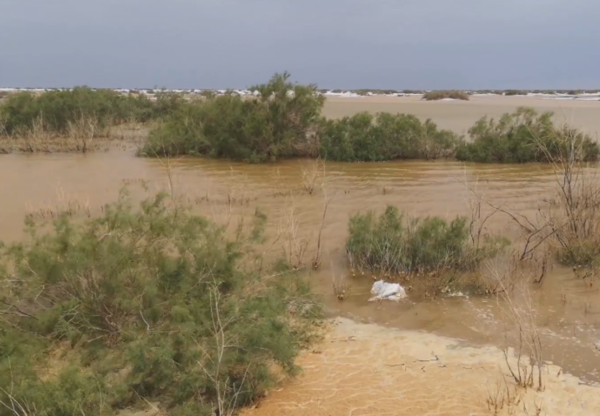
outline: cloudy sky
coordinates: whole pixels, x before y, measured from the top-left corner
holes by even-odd
[[[85,85],[105,87],[238,88],[265,81],[275,72],[289,70],[296,81],[317,83],[322,88],[392,88],[396,89],[483,88],[600,88],[600,2],[592,0],[0,0],[0,86],[37,86],[44,87]]]

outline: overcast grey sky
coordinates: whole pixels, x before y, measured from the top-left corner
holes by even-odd
[[[275,72],[288,70],[298,82],[313,82],[324,88],[392,88],[396,89],[481,88],[600,88],[600,1],[594,0],[0,0],[0,86],[37,86],[44,87],[86,85],[104,87],[237,88],[265,81]]]

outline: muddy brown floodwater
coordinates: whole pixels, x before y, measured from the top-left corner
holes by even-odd
[[[375,323],[402,329],[421,330],[462,340],[473,345],[503,344],[506,323],[498,303],[491,299],[449,297],[433,300],[409,300],[398,303],[368,303],[371,277],[349,277],[349,296],[342,303],[333,298],[330,275],[347,273],[343,247],[347,236],[347,221],[352,214],[370,209],[379,210],[392,203],[411,215],[439,215],[447,218],[468,214],[466,179],[486,193],[486,198],[525,214],[533,212],[552,186],[554,177],[550,169],[537,165],[466,165],[448,162],[404,162],[348,164],[326,163],[323,183],[312,196],[302,190],[302,169],[312,162],[292,161],[265,166],[180,158],[170,162],[173,191],[195,206],[198,211],[223,223],[252,212],[258,206],[270,217],[269,234],[273,236],[278,233],[282,218],[287,218],[293,206],[298,236],[297,245],[305,240],[309,248],[306,256],[309,261],[321,220],[325,196],[330,199],[322,234],[323,252],[322,267],[310,276],[314,288],[324,296],[331,314],[351,318],[358,322]],[[57,208],[70,206],[81,213],[89,209],[92,214],[104,203],[115,200],[122,185],[147,181],[149,189],[168,189],[165,161],[137,158],[128,152],[112,151],[86,155],[4,155],[0,157],[0,238],[4,241],[16,241],[23,237],[23,219],[26,214],[51,216]],[[594,344],[600,345],[600,296],[597,287],[588,287],[569,270],[555,267],[542,286],[532,291],[544,342],[544,358],[587,381],[599,381],[600,355]],[[493,226],[495,231],[511,236],[515,234],[506,218],[495,216]],[[279,251],[280,242],[272,250]],[[281,194],[292,191],[293,196]]]
[[[260,208],[269,215],[268,236],[278,244],[269,245],[269,252],[279,256],[284,248],[299,253],[307,246],[300,260],[308,263],[313,258],[325,200],[330,200],[322,231],[322,265],[308,277],[315,290],[323,296],[330,316],[341,318],[341,323],[333,327],[322,344],[298,358],[306,373],[272,394],[251,415],[310,415],[489,414],[485,402],[504,363],[500,350],[510,325],[501,302],[491,299],[450,296],[434,300],[410,298],[398,303],[368,303],[371,276],[353,276],[348,273],[344,251],[349,216],[369,209],[380,211],[389,203],[397,206],[409,215],[437,215],[447,218],[469,214],[467,180],[489,199],[520,214],[534,215],[538,202],[549,195],[555,179],[549,168],[537,165],[465,165],[449,162],[329,163],[313,172],[314,161],[290,161],[269,165],[251,165],[192,159],[164,161],[136,158],[131,151],[113,151],[84,155],[0,155],[0,241],[18,241],[24,237],[23,222],[25,215],[50,219],[60,211],[70,210],[74,216],[83,217],[98,213],[102,204],[116,200],[120,188],[128,184],[135,199],[144,195],[139,185],[144,184],[150,192],[165,189],[192,205],[194,210],[221,223],[236,223]],[[541,334],[544,360],[554,363],[546,368],[549,375],[545,396],[530,397],[529,410],[510,414],[600,414],[597,389],[580,386],[580,382],[600,382],[600,294],[597,286],[589,287],[566,268],[554,267],[541,286],[530,289]],[[362,111],[409,112],[423,118],[431,117],[442,126],[462,133],[481,115],[497,116],[520,105],[532,105],[542,110],[562,111],[562,102],[516,98],[490,99],[483,97],[464,103],[424,103],[409,99],[328,100],[325,114],[336,117]],[[592,131],[600,131],[597,103],[569,103],[569,110],[562,112],[576,124]],[[333,275],[348,275],[349,291],[343,303],[332,296]],[[517,234],[507,218],[497,215],[489,225],[494,231],[515,239]],[[303,171],[315,174],[315,190],[311,196],[303,188]],[[542,400],[546,409],[541,413],[534,411]],[[566,372],[580,379],[564,378]],[[433,353],[440,361],[430,361]]]

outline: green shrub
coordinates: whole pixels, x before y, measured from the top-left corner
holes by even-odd
[[[585,267],[589,268],[598,266],[600,255],[600,249],[597,245],[597,241],[591,238],[586,241],[572,243],[571,241],[567,242],[562,246],[559,246],[556,252],[556,257],[561,264],[568,266],[581,267]]]
[[[0,392],[0,399],[4,404],[17,409],[16,413],[1,405],[0,415],[52,415],[63,416],[80,414],[91,415],[107,414],[111,409],[109,404],[105,402],[104,398],[112,395],[98,378],[91,374],[87,374],[75,367],[67,367],[54,377],[45,381],[37,377],[26,378],[16,385],[12,384],[13,393],[6,389],[10,384],[3,386],[6,393]]]
[[[211,146],[205,138],[203,128],[203,121],[205,109],[204,105],[198,101],[194,101],[182,105],[169,117],[167,121],[150,131],[145,144],[140,153],[145,156],[171,156],[185,154],[194,156],[208,154],[211,150]]]
[[[58,135],[67,133],[70,124],[82,119],[92,118],[98,122],[99,127],[105,127],[130,121],[144,122],[171,115],[183,100],[179,95],[165,93],[158,94],[156,102],[151,101],[143,95],[123,95],[115,91],[102,89],[96,90],[86,87],[77,87],[71,90],[59,90],[46,92],[38,95],[27,92],[14,93],[9,96],[0,104],[0,117],[3,121],[6,134],[24,133],[32,129],[37,120],[43,120],[44,127],[50,132]]]
[[[560,158],[567,153],[568,147],[572,145],[579,149],[577,158],[582,161],[597,161],[600,154],[600,147],[589,136],[568,127],[556,127],[552,121],[552,113],[548,112],[539,114],[532,108],[520,107],[513,113],[503,115],[498,122],[483,116],[468,132],[473,142],[465,143],[459,147],[456,153],[457,160],[485,163],[511,163],[548,162]]]
[[[320,156],[325,159],[339,161],[380,161],[402,159],[433,159],[451,157],[460,140],[455,134],[447,130],[441,130],[430,120],[423,122],[413,115],[401,114],[379,113],[375,115],[363,112],[350,117],[345,117],[338,120],[322,120],[317,133],[320,143]]]
[[[458,217],[450,222],[437,217],[418,218],[407,220],[394,206],[388,206],[378,219],[372,211],[365,214],[357,214],[349,220],[349,236],[346,246],[346,250],[351,266],[362,271],[372,271],[392,274],[440,272],[445,270],[464,271],[473,270],[481,260],[495,255],[508,243],[503,239],[488,238],[476,248],[472,243],[466,217]]]
[[[274,75],[268,83],[249,88],[257,93],[257,97],[247,98],[234,94],[210,97],[181,107],[166,123],[152,131],[142,152],[146,156],[187,154],[254,162],[274,161],[279,158],[309,154],[316,155],[316,151],[310,141],[310,134],[324,104],[324,97],[317,95],[316,87],[293,84],[289,80],[289,73]]]
[[[304,283],[293,276],[264,279],[265,270],[239,266],[243,258],[253,259],[252,244],[261,241],[265,217],[257,211],[252,231],[237,233],[234,240],[225,236],[225,230],[204,218],[191,215],[186,209],[168,204],[163,194],[147,200],[136,211],[124,192],[118,202],[104,208],[102,217],[77,224],[65,216],[56,221],[52,232],[44,234],[36,224],[29,224],[30,241],[4,248],[5,265],[0,272],[0,303],[23,313],[5,314],[0,323],[0,401],[10,402],[9,394],[20,403],[43,410],[48,415],[78,414],[99,415],[107,408],[117,409],[147,401],[159,401],[162,407],[179,414],[194,411],[210,414],[214,408],[223,414],[255,401],[275,382],[274,365],[290,375],[295,373],[294,359],[299,351],[310,339],[312,322],[320,313]],[[56,374],[42,369],[52,361],[69,364],[69,368]],[[61,350],[64,356],[59,360],[48,360]],[[0,415],[11,414],[1,407]]]
[[[522,90],[508,89],[510,90],[505,90],[503,91],[503,95],[507,96],[526,95],[527,95],[528,91]]]
[[[423,94],[422,99],[429,101],[445,99],[469,100],[469,95],[463,91],[455,90],[442,90],[438,91],[429,91]]]

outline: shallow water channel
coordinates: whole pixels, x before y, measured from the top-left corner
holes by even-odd
[[[164,161],[138,158],[126,150],[83,155],[0,155],[0,241],[16,241],[24,237],[23,220],[26,215],[52,217],[58,210],[70,208],[76,216],[94,215],[104,203],[114,201],[123,186],[144,183],[150,191],[166,188],[193,205],[195,210],[220,222],[234,222],[260,208],[269,216],[269,236],[280,234],[287,217],[293,212],[296,246],[307,244],[305,256],[310,261],[321,224],[325,199],[330,200],[322,229],[322,266],[310,276],[314,289],[322,294],[331,314],[403,329],[422,330],[460,339],[475,345],[487,343],[502,346],[507,323],[498,300],[454,296],[432,299],[417,299],[413,297],[398,303],[368,303],[371,276],[348,276],[349,289],[347,298],[342,303],[333,296],[331,275],[348,274],[344,253],[348,219],[352,214],[371,209],[380,211],[388,204],[394,204],[410,215],[438,215],[448,218],[469,214],[467,181],[488,199],[522,214],[534,214],[539,202],[548,195],[555,181],[551,170],[537,165],[464,165],[452,162],[402,162],[345,164],[329,163],[313,171],[315,190],[311,195],[303,189],[303,171],[310,176],[312,161],[291,161],[270,165],[249,165],[192,159]],[[555,266],[542,284],[530,289],[543,341],[543,357],[586,381],[600,381],[600,293],[597,286],[590,286],[576,277],[571,270]],[[493,230],[513,238],[516,234],[507,217],[496,215],[489,224]],[[277,255],[286,242],[281,238],[269,248]]]

